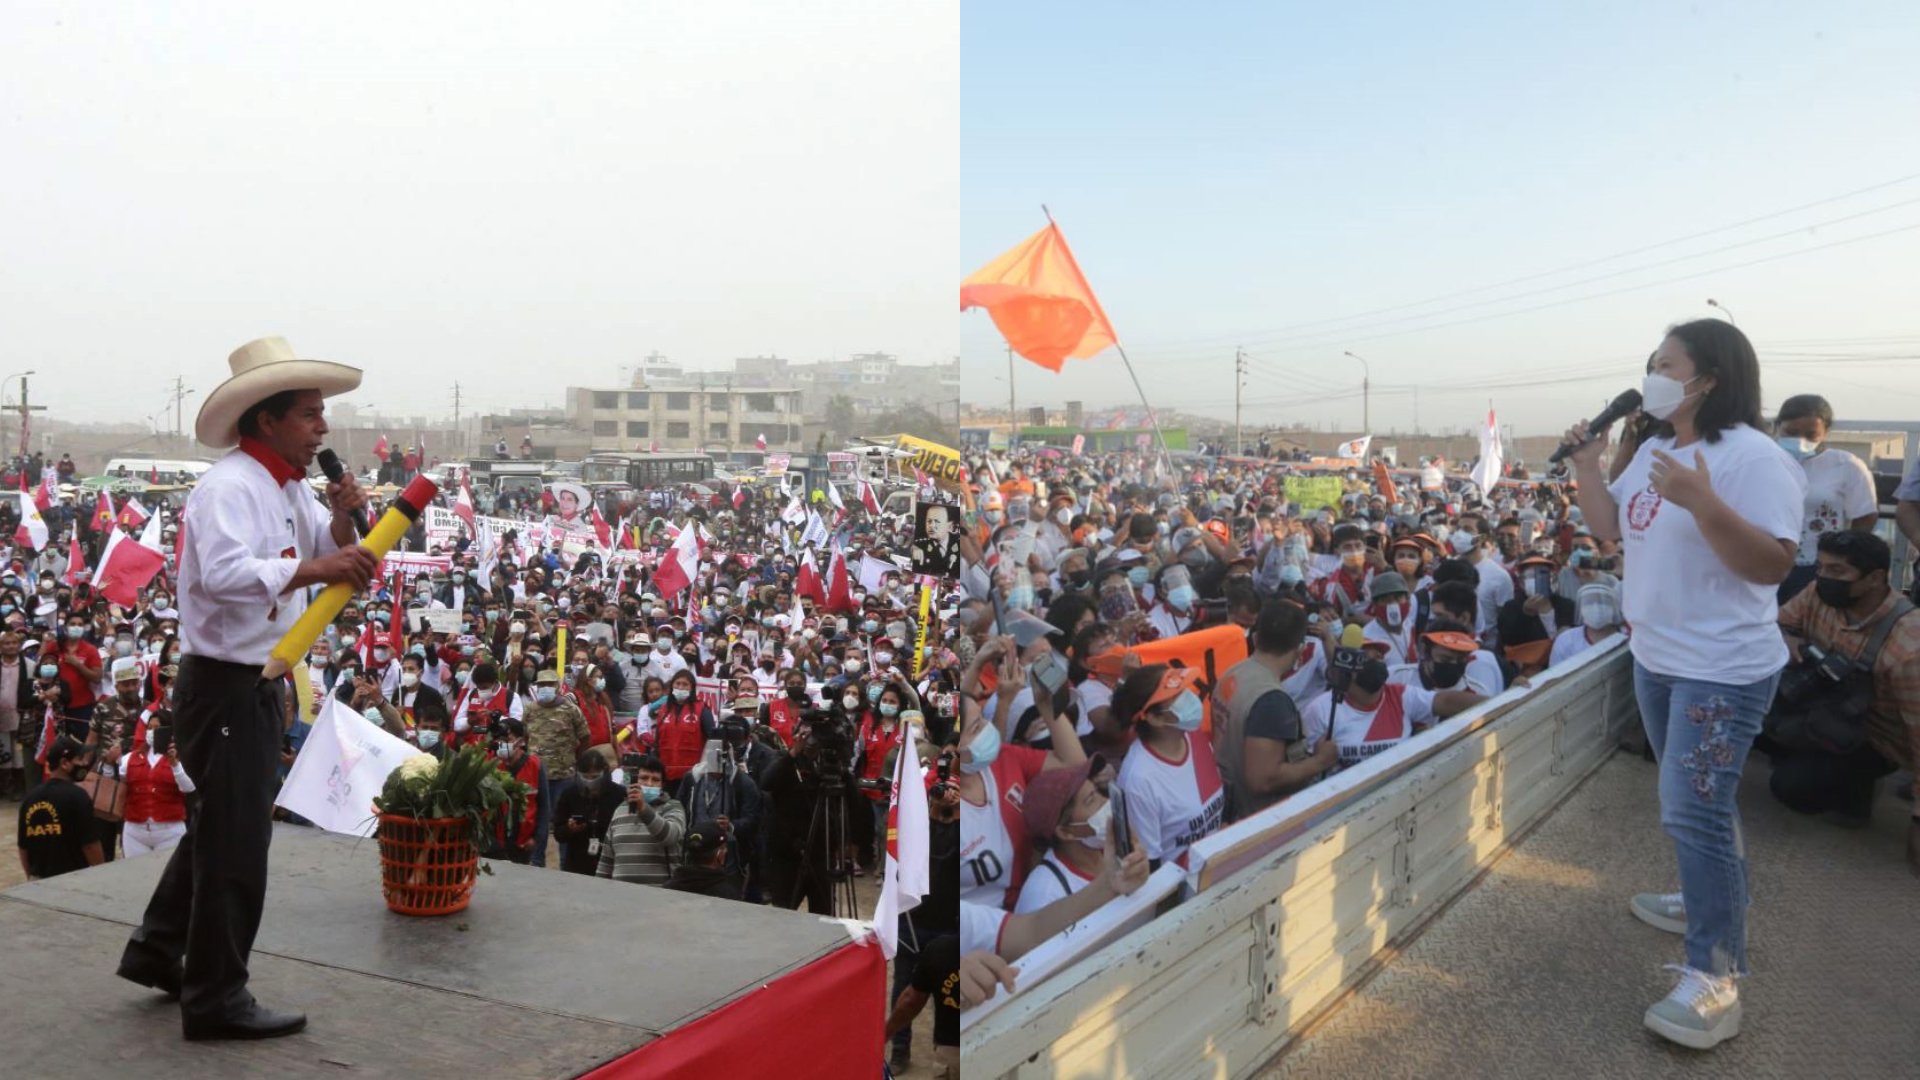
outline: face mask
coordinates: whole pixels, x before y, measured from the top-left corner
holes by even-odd
[[[327,667],[330,661],[330,655],[326,654],[310,653],[308,659],[309,665],[313,667]]]
[[[643,799],[649,803],[657,802],[661,797],[661,788],[654,786],[642,786],[641,791]]]
[[[49,679],[56,677],[58,674],[58,665],[43,664],[38,667],[38,674],[40,678]]]
[[[683,687],[677,687],[671,691],[673,699],[677,702],[685,702],[691,697],[691,691]]]
[[[524,667],[522,670],[522,678],[530,682],[537,677],[538,669],[533,667]]]
[[[1279,577],[1283,587],[1290,587],[1298,585],[1305,579],[1302,569],[1297,565],[1289,564],[1281,568]]]
[[[417,686],[420,680],[420,676],[416,673],[408,672],[403,672],[400,680],[403,687],[409,688],[413,688]]]
[[[671,651],[671,647],[670,643],[664,642],[655,643],[655,651],[664,656]]]
[[[1418,574],[1419,562],[1417,558],[1397,558],[1394,562],[1395,570],[1405,578],[1413,578]]]
[[[383,718],[378,708],[370,707],[363,711],[363,715],[371,724],[380,725],[384,723]]]
[[[15,609],[15,605],[9,603],[7,604],[0,604],[0,615],[11,614]]]
[[[1035,595],[1033,587],[1028,583],[1011,587],[1007,593],[1006,606],[1011,609],[1020,610],[1031,610],[1035,603]]]
[[[1402,601],[1387,602],[1381,610],[1380,617],[1384,625],[1392,630],[1398,630],[1403,625],[1408,604]]]
[[[557,691],[552,687],[537,687],[534,694],[536,700],[542,704],[550,704],[557,698]]]
[[[1823,603],[1830,607],[1841,609],[1849,608],[1854,602],[1852,591],[1855,582],[1838,580],[1822,576],[1815,578],[1816,597]]]
[[[1127,577],[1130,583],[1136,587],[1141,587],[1146,585],[1150,577],[1148,569],[1142,566],[1128,568]]]
[[[587,786],[591,788],[597,788],[603,781],[603,776],[600,774],[581,774],[581,781]]]
[[[1667,420],[1690,395],[1686,391],[1687,384],[1660,373],[1648,373],[1643,380],[1642,399],[1642,412],[1658,420]]]
[[[128,640],[116,640],[114,647],[116,655],[122,657],[127,657],[132,655],[134,651],[134,645],[132,641]]]
[[[1167,598],[1170,606],[1181,612],[1186,612],[1191,610],[1196,599],[1196,592],[1190,585],[1180,585],[1170,591]]]
[[[471,676],[471,672],[467,670],[461,670],[456,673],[455,678],[458,685],[464,686],[469,684]]]
[[[1620,614],[1618,604],[1611,600],[1603,598],[1582,600],[1578,605],[1578,613],[1582,625],[1593,628],[1605,628],[1613,626],[1619,622]]]
[[[515,634],[524,634],[527,625],[522,621],[517,620],[510,623],[510,633]]]
[[[537,667],[543,664],[546,658],[543,652],[535,651],[529,651],[526,655],[531,662]]]
[[[882,716],[886,718],[893,718],[899,713],[899,706],[891,703],[881,703],[879,706],[879,711]]]
[[[1365,550],[1360,551],[1341,552],[1342,565],[1351,570],[1358,570],[1365,566],[1366,559]]]
[[[1062,507],[1055,512],[1054,517],[1058,524],[1064,527],[1069,525],[1072,519],[1072,511],[1070,507]]]
[[[591,685],[594,690],[599,691],[605,689],[606,681],[604,678],[596,678],[591,681]]]
[[[884,688],[881,684],[876,683],[867,687],[867,699],[871,702],[877,702]]]
[[[1818,444],[1811,440],[1796,436],[1781,435],[1776,438],[1776,443],[1791,456],[1798,460],[1803,461],[1812,456],[1819,450]]]
[[[1185,733],[1198,730],[1201,725],[1204,714],[1203,705],[1197,696],[1187,691],[1183,691],[1168,704],[1169,710],[1175,715],[1177,728]]]
[[[1379,691],[1385,684],[1388,676],[1387,666],[1383,660],[1373,658],[1364,662],[1360,669],[1353,675],[1353,684],[1363,692],[1372,693]]]
[[[845,671],[849,674],[856,674],[863,668],[863,663],[860,659],[854,658],[845,661],[844,665]]]
[[[384,647],[374,648],[374,656],[377,661],[384,662],[390,660],[392,654],[390,649]]]
[[[418,746],[423,750],[431,750],[439,744],[440,738],[440,732],[432,730],[421,730],[416,733]]]
[[[511,758],[513,754],[513,743],[510,741],[501,741],[496,744],[495,750],[497,758],[507,759]]]
[[[1068,823],[1083,825],[1093,830],[1090,836],[1075,838],[1082,844],[1095,850],[1103,850],[1106,836],[1111,818],[1111,802],[1106,802],[1083,823]]]
[[[1467,666],[1465,661],[1451,660],[1449,661],[1432,661],[1428,667],[1433,689],[1445,689],[1454,687],[1464,675]]]
[[[842,703],[844,708],[850,711],[859,708],[861,701],[860,697],[854,693],[843,694]]]
[[[959,766],[962,773],[977,774],[987,771],[996,759],[1001,747],[1001,739],[998,728],[990,721],[976,735],[968,748],[972,760],[962,760]]]
[[[804,686],[787,687],[786,692],[790,699],[796,701],[805,701],[807,698],[807,693]]]
[[[874,653],[874,659],[876,664],[881,667],[889,666],[893,659],[893,652],[883,652]]]

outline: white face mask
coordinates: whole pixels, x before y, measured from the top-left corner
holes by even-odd
[[[401,684],[407,688],[412,688],[418,685],[420,677],[417,673],[407,672],[403,672],[401,676]]]
[[[1106,802],[1083,823],[1094,831],[1090,836],[1076,838],[1084,845],[1095,850],[1103,850],[1110,820],[1111,802]]]
[[[1643,379],[1642,402],[1641,411],[1658,420],[1667,420],[1691,395],[1685,390],[1690,380],[1684,383],[1660,373],[1650,373]]]

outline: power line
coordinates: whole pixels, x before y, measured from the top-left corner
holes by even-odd
[[[1914,173],[1840,194],[1714,228],[1600,257],[1585,260],[1550,270],[1540,271],[1503,281],[1442,294],[1416,301],[1407,302],[1350,314],[1286,325],[1263,333],[1267,335],[1282,335],[1309,327],[1342,323],[1427,305],[1554,276],[1726,232],[1920,179],[1920,173]],[[1151,347],[1136,349],[1136,353],[1147,354],[1190,345],[1218,344],[1232,339],[1253,340],[1261,336],[1241,334],[1223,338],[1200,338],[1168,343],[1158,349]]]

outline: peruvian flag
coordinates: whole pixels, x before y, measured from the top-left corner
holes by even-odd
[[[855,611],[858,607],[852,602],[849,575],[844,554],[835,550],[827,576],[828,578],[824,603],[825,608],[830,611]]]
[[[598,545],[603,548],[611,548],[613,541],[613,537],[610,526],[601,513],[597,504],[590,504],[591,523],[595,533]]]
[[[36,506],[43,511],[51,507],[55,501],[54,470],[43,470],[43,480],[35,492],[34,499]]]
[[[373,448],[373,454],[382,464],[386,461],[389,451],[389,443],[386,435],[383,433],[379,438]]]
[[[826,598],[820,575],[815,564],[811,550],[807,550],[803,555],[794,587],[795,596],[811,598],[817,603],[824,605]]]
[[[757,436],[755,443],[756,450],[765,451],[768,445],[764,432]]]
[[[139,502],[136,498],[130,496],[128,500],[122,507],[115,519],[115,524],[131,529],[137,529],[144,525],[150,515]]]
[[[70,535],[69,552],[69,564],[63,579],[66,584],[76,587],[86,583],[91,573],[85,562],[84,552],[78,539],[78,531],[76,530]]]
[[[860,500],[870,515],[879,515],[881,511],[881,506],[870,484],[865,481],[861,481],[859,487]]]
[[[145,529],[137,540],[116,529],[110,531],[107,545],[92,578],[94,592],[125,608],[137,605],[139,590],[147,585],[164,566],[165,556],[160,544],[158,517],[149,517]]]
[[[743,487],[736,487],[731,499],[732,505],[735,510],[739,510],[745,503],[745,495]]]
[[[470,533],[477,535],[475,523],[475,511],[473,497],[470,489],[467,472],[463,471],[460,480],[460,486],[451,511],[465,523]]]
[[[698,528],[691,525],[680,531],[655,572],[653,584],[659,595],[664,599],[691,585],[698,569],[699,559]]]
[[[836,484],[829,480],[827,487],[827,494],[829,503],[843,514],[847,510]]]
[[[886,857],[880,894],[872,921],[884,954],[891,958],[897,947],[899,916],[915,908],[930,891],[930,836],[927,787],[915,740],[910,733],[900,740],[892,782],[885,840]]]
[[[105,531],[111,528],[115,519],[115,513],[109,496],[106,490],[102,489],[99,493],[96,509],[91,522],[94,531]]]
[[[49,539],[49,533],[45,522],[33,500],[25,490],[17,493],[20,522],[16,529],[14,542],[17,547],[27,547],[37,550],[45,547]]]

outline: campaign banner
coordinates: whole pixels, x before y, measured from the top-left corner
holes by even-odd
[[[1324,507],[1338,507],[1345,489],[1343,480],[1338,477],[1285,476],[1283,480],[1284,491],[1288,500],[1304,511]]]
[[[784,478],[789,468],[791,460],[791,455],[786,453],[768,453],[764,460],[764,475],[769,478]]]
[[[859,455],[851,452],[836,451],[827,453],[828,472],[830,480],[850,483],[856,479]]]
[[[1334,458],[1351,459],[1365,459],[1373,436],[1367,435],[1359,438],[1343,442],[1336,447],[1332,454]]]
[[[398,574],[404,587],[412,586],[419,577],[437,572],[448,573],[451,569],[452,559],[450,555],[409,552],[389,552],[383,559],[382,576],[390,578]]]

